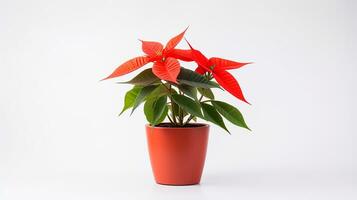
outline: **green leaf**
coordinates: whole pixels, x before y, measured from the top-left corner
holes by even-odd
[[[160,96],[166,95],[168,94],[168,90],[167,89],[164,85],[161,84],[151,93],[150,94],[147,98],[148,99],[162,97]]]
[[[154,125],[156,125],[162,123],[166,117],[168,113],[168,109],[167,105],[162,106],[164,107],[164,110],[161,115],[158,119],[159,120],[154,121]]]
[[[154,75],[151,68],[150,68],[143,71],[136,76],[132,79],[130,81],[124,82],[117,82],[120,84],[131,84],[135,85],[144,86],[150,85],[155,83],[157,84],[161,82],[159,78]]]
[[[218,84],[214,82],[209,80],[205,77],[191,70],[181,67],[180,73],[179,74],[177,78],[179,82],[179,83],[189,85],[194,87],[209,88],[220,88]]]
[[[213,93],[211,89],[207,88],[197,88],[200,93],[205,97],[210,99],[214,99],[215,98]]]
[[[136,97],[134,102],[133,107],[131,114],[132,114],[137,107],[144,101],[146,97],[158,87],[158,85],[149,85],[144,87],[139,91],[139,92]]]
[[[172,97],[173,101],[179,105],[182,109],[191,114],[198,117],[203,118],[203,116],[201,110],[200,105],[193,100],[183,95],[173,94]]]
[[[133,107],[135,100],[138,94],[142,89],[142,87],[138,86],[134,86],[133,88],[126,93],[124,100],[124,106],[122,110],[119,115],[120,115],[125,111],[130,108]]]
[[[175,115],[177,115],[179,111],[179,107],[175,102],[171,102],[171,105],[168,106],[170,111],[173,113],[175,113]]]
[[[229,133],[230,133],[228,129],[227,129],[221,116],[220,115],[213,106],[205,103],[201,103],[202,111],[203,109],[204,119],[206,119],[208,121],[212,122],[216,124],[227,131]]]
[[[188,96],[193,98],[193,99],[197,100],[197,90],[196,88],[189,85],[181,84],[179,85],[178,86],[178,87],[182,92]]]
[[[233,106],[227,103],[219,101],[211,101],[212,105],[216,108],[216,110],[228,120],[234,124],[236,125],[247,129],[250,130],[250,129],[245,122],[243,116],[239,110]]]
[[[167,100],[167,96],[160,96],[162,97],[149,99],[145,102],[144,107],[144,111],[147,121],[152,125],[156,125],[162,122],[165,118],[167,114],[168,110],[168,108],[166,104]]]

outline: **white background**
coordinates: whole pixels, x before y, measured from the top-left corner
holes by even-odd
[[[222,1],[106,1],[8,1],[0,0],[0,200],[31,199],[217,199],[357,199],[356,125],[357,101],[356,60],[357,10],[356,1]],[[124,94],[131,86],[115,84],[115,80],[103,82],[98,81],[109,74],[119,64],[132,57],[142,54],[138,38],[165,42],[188,26],[187,37],[196,48],[200,49],[207,55],[254,63],[233,72],[239,81],[251,106],[241,103],[227,93],[217,93],[217,97],[239,107],[254,132],[250,133],[227,123],[232,135],[212,125],[205,169],[201,185],[186,187],[174,187],[155,185],[149,163],[144,129],[145,119],[140,107],[129,119],[129,112],[118,119],[117,115],[122,108]],[[136,73],[117,79],[123,81],[133,77]],[[180,48],[188,48],[182,42]]]

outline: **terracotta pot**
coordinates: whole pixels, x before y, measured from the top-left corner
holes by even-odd
[[[154,127],[146,124],[147,139],[152,169],[155,179],[158,184],[173,185],[190,185],[199,184],[201,177],[205,161],[208,139],[209,125],[203,124],[195,124],[195,127]]]

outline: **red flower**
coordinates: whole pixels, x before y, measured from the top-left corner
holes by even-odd
[[[160,79],[177,83],[176,79],[180,71],[180,65],[177,59],[186,61],[190,61],[190,50],[174,49],[177,45],[182,39],[187,29],[187,27],[183,32],[169,40],[164,48],[162,44],[158,42],[150,41],[142,41],[142,50],[147,55],[133,58],[127,61],[114,70],[114,72],[107,77],[102,80],[104,80],[121,76],[129,73],[136,70],[150,62],[154,62],[152,69],[153,73]]]
[[[245,65],[251,63],[242,63],[224,59],[215,57],[209,58],[209,59],[205,56],[199,51],[193,48],[187,40],[186,41],[191,49],[192,58],[198,65],[195,71],[200,74],[203,74],[207,72],[210,72],[218,83],[226,90],[234,96],[243,101],[249,104],[249,103],[245,98],[237,80],[228,72],[225,70],[235,69],[239,68]]]

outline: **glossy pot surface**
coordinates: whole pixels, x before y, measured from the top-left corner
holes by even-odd
[[[147,140],[151,164],[155,179],[158,184],[173,185],[190,185],[199,184],[201,177],[205,161],[208,139],[209,125],[205,124],[194,124],[194,127],[154,127],[146,124],[146,128]]]

